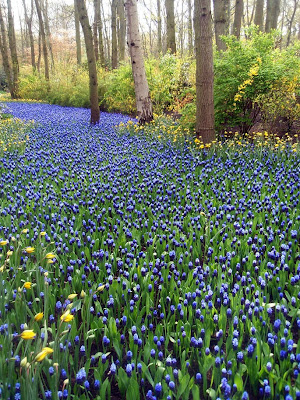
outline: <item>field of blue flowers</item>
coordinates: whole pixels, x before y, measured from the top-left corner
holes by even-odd
[[[219,399],[300,399],[300,310],[300,179],[300,157],[290,146],[275,150],[251,145],[196,152],[156,140],[118,130],[115,125],[128,122],[129,118],[116,114],[101,114],[100,126],[90,127],[88,110],[38,104],[9,103],[12,115],[25,120],[34,120],[24,151],[4,151],[0,156],[0,399],[102,399],[174,399],[178,400]]]

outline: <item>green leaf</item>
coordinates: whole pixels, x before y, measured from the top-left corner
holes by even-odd
[[[177,399],[180,399],[182,395],[185,391],[189,383],[190,379],[190,377],[188,373],[187,375],[183,376],[180,382],[177,394]]]
[[[126,392],[126,400],[133,400],[131,399],[139,400],[140,398],[140,389],[138,384],[136,380],[131,379],[131,380]]]
[[[240,374],[238,373],[236,373],[234,379],[234,383],[236,384],[237,388],[238,391],[242,391],[243,389],[243,380]]]

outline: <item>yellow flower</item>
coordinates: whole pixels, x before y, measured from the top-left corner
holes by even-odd
[[[25,289],[31,289],[32,285],[32,283],[28,281],[26,282],[25,282],[23,286],[24,286]]]
[[[39,321],[42,320],[42,319],[44,315],[41,311],[40,313],[36,314],[34,318],[35,321]]]
[[[77,294],[75,292],[74,294],[70,294],[68,297],[69,300],[73,300],[76,296],[77,298]]]
[[[40,353],[39,352],[35,358],[36,363],[37,362],[41,362],[46,356],[52,353],[53,353],[53,349],[49,347],[44,347]]]
[[[46,234],[45,230],[44,232],[43,230],[41,233],[40,231],[40,236],[45,236]]]
[[[29,229],[23,229],[21,233],[27,234],[29,231]]]
[[[47,253],[45,257],[47,258],[45,259],[52,259],[56,257],[56,255],[52,253]]]
[[[74,317],[71,313],[70,315],[70,310],[68,310],[60,317],[61,321],[65,322],[69,322],[73,320]]]
[[[20,335],[21,338],[25,340],[30,340],[35,338],[36,334],[33,330],[24,330]]]
[[[35,248],[33,247],[29,247],[31,246],[25,248],[26,253],[31,254],[35,251]]]
[[[0,246],[4,246],[8,244],[8,240],[2,240],[4,241],[0,241]]]

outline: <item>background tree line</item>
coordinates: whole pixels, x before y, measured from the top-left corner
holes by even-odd
[[[201,54],[206,56],[197,58],[197,71],[202,71],[203,79],[196,78],[197,97],[206,92],[206,100],[212,104],[214,98],[207,99],[207,88],[213,85],[212,66],[212,51],[206,52],[212,47],[213,39],[219,52],[226,51],[227,45],[223,37],[231,34],[240,39],[247,39],[248,27],[254,24],[258,26],[259,31],[267,33],[274,29],[279,29],[281,33],[277,45],[281,49],[300,39],[299,0],[215,0],[211,1],[189,0],[178,1],[172,0],[142,0],[131,2],[120,0],[88,0],[84,2],[77,0],[52,1],[48,0],[20,0],[18,12],[10,0],[1,0],[0,5],[0,44],[3,68],[6,78],[6,83],[13,98],[18,97],[18,89],[20,65],[30,65],[34,74],[44,74],[45,80],[50,83],[51,74],[55,74],[56,64],[66,64],[75,63],[79,66],[86,63],[84,48],[88,50],[89,66],[92,57],[97,65],[107,70],[114,70],[131,58],[133,66],[131,46],[126,46],[127,36],[133,28],[127,25],[130,19],[127,4],[137,5],[139,16],[137,29],[139,34],[141,57],[154,56],[158,58],[167,53],[194,57]],[[88,31],[83,29],[81,12],[84,4]],[[200,35],[206,38],[206,45],[200,49]],[[207,115],[207,103],[200,119]],[[204,20],[199,23],[202,16],[206,16],[207,27]],[[95,66],[93,76],[95,77]]]

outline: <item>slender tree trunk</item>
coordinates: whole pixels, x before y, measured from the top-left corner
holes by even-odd
[[[105,64],[104,46],[103,39],[103,26],[101,14],[101,6],[102,0],[99,0],[98,3],[98,8],[97,12],[98,18],[98,33],[99,51],[99,58],[101,66],[103,67]]]
[[[45,31],[44,24],[41,7],[40,6],[39,0],[35,0],[35,3],[39,21],[39,27],[41,38],[43,50],[44,59],[45,69],[45,77],[48,82],[50,77],[49,74],[49,69],[48,52],[46,40],[46,36]]]
[[[104,9],[102,0],[101,2],[101,5],[102,21],[104,29],[103,28],[105,43],[106,55],[107,59],[110,59],[111,55],[110,41],[108,31],[106,22]]]
[[[117,9],[119,25],[118,36],[119,56],[119,60],[120,62],[125,60],[125,54],[126,34],[126,23],[124,5],[124,0],[118,0]],[[151,35],[151,30],[150,33]]]
[[[52,49],[52,45],[50,27],[49,23],[48,8],[48,0],[41,0],[41,8],[43,16],[44,22],[44,26],[46,41],[49,51],[51,59],[51,64],[53,68],[54,66],[54,57]]]
[[[196,63],[196,133],[197,137],[202,139],[203,143],[209,143],[215,139],[214,116],[214,107],[213,84],[214,77],[213,68],[213,42],[211,6],[210,0],[195,0],[194,5],[194,13],[195,17],[194,21],[195,37]]]
[[[117,17],[116,13],[117,9],[117,0],[112,0],[111,7],[111,25],[112,45],[112,69],[116,69],[118,66],[118,55],[117,36]]]
[[[89,73],[90,105],[91,103],[91,117],[90,122],[94,125],[99,123],[100,118],[100,114],[98,94],[98,87],[97,72],[95,55],[94,51],[92,31],[88,18],[85,0],[76,0],[79,18],[83,32],[84,36],[88,63]]]
[[[243,14],[244,8],[244,4],[243,0],[236,0],[235,5],[235,12],[234,17],[233,30],[232,32],[239,40],[240,36],[241,29]]]
[[[165,0],[166,15],[167,35],[167,50],[170,50],[174,55],[176,52],[176,45],[175,24],[174,4],[174,0]]]
[[[98,28],[99,18],[98,14],[99,6],[99,0],[94,0],[94,14],[93,33],[93,37],[94,49],[96,61],[100,60],[99,59],[99,52],[98,33]]]
[[[30,47],[31,57],[31,63],[33,71],[34,73],[36,70],[35,52],[34,45],[34,39],[32,29],[33,10],[34,6],[33,4],[33,0],[31,0],[31,5],[30,16],[28,16],[25,0],[23,0],[23,5],[24,9],[25,19],[27,25],[29,38]]]
[[[8,27],[8,33],[9,45],[11,57],[12,62],[13,84],[14,89],[13,90],[16,98],[18,95],[18,87],[19,69],[19,65],[17,53],[16,42],[14,23],[12,12],[11,4],[11,0],[7,0],[7,5]]]
[[[132,67],[135,89],[136,100],[138,120],[140,124],[150,122],[153,118],[152,104],[146,75],[142,50],[142,46],[139,28],[137,5],[137,0],[125,0],[125,7],[127,23],[128,44]]]
[[[38,54],[37,69],[40,74],[41,59],[42,55],[42,39],[41,34],[39,29],[38,42]]]
[[[258,26],[259,30],[260,31],[262,32],[263,31],[264,13],[264,0],[256,0],[255,7],[255,13],[254,20],[254,24]]]
[[[13,75],[11,65],[9,59],[9,55],[7,42],[5,25],[2,13],[2,7],[0,3],[0,28],[1,32],[0,39],[0,44],[2,60],[4,70],[6,77],[8,88],[12,98],[16,98],[16,95],[14,91],[13,79]]]
[[[157,45],[158,53],[161,54],[162,52],[162,27],[161,10],[161,5],[160,0],[157,0]]]
[[[291,38],[292,28],[293,24],[297,9],[298,5],[298,0],[294,0],[294,5],[292,15],[289,21],[288,26],[288,32],[287,43],[287,47],[289,46]]]
[[[215,31],[216,43],[218,51],[225,51],[226,49],[226,45],[222,39],[221,40],[221,36],[224,36],[229,34],[229,5],[230,1],[228,0],[214,0],[214,15]]]
[[[82,60],[81,49],[80,27],[80,25],[78,11],[76,3],[76,0],[74,0],[74,9],[75,27],[76,46],[76,48],[77,64],[80,65]]]
[[[277,29],[278,18],[280,13],[280,0],[267,0],[267,10],[266,17],[265,32],[268,33],[273,29]]]
[[[193,55],[194,51],[193,40],[193,32],[192,13],[192,0],[188,0],[188,39],[188,49],[189,55]]]

